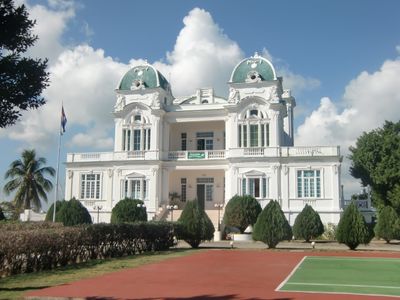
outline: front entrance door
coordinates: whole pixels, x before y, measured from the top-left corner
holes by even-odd
[[[200,208],[204,210],[205,206],[205,184],[197,184],[197,200]]]

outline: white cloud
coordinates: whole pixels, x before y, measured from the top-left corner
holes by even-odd
[[[65,142],[75,151],[74,147],[90,147],[106,149],[112,148],[112,139],[104,134],[112,129],[113,125],[111,112],[115,101],[114,89],[122,76],[131,66],[143,63],[143,58],[132,59],[127,66],[106,55],[102,49],[94,49],[88,45],[68,46],[63,44],[62,37],[70,21],[75,17],[76,4],[70,1],[49,0],[49,6],[38,5],[28,6],[31,17],[38,20],[34,31],[40,38],[29,54],[42,57],[50,57],[50,85],[43,94],[47,102],[41,109],[26,112],[19,123],[5,130],[0,130],[0,136],[24,142],[27,146],[43,149],[56,144],[57,138],[56,132],[59,126],[61,101],[63,101],[68,120],[67,129],[78,125],[81,132]],[[234,67],[244,56],[238,44],[230,39],[214,21],[209,12],[195,7],[183,20],[184,25],[178,36],[173,50],[166,53],[166,61],[152,62],[171,82],[173,92],[176,97],[193,94],[198,87],[213,87],[217,95],[226,96],[228,89],[226,84]],[[287,87],[305,88],[309,82],[300,75],[291,73],[287,68],[283,71],[289,78],[284,79]],[[262,53],[272,59],[266,48]],[[88,24],[88,35],[92,33]],[[93,133],[94,129],[103,134]]]
[[[218,95],[226,95],[228,90],[226,84],[234,67],[243,57],[243,53],[237,43],[231,40],[215,22],[209,12],[195,7],[183,20],[184,26],[177,38],[173,51],[167,54],[167,64],[162,62],[155,62],[154,66],[158,69],[168,78],[170,78],[172,88],[174,95],[178,96],[194,94],[196,88],[207,87],[213,87]]]
[[[304,90],[311,90],[316,88],[320,86],[320,80],[310,77],[306,77],[302,75],[292,72],[288,66],[283,60],[279,58],[273,57],[267,49],[263,48],[262,52],[262,56],[268,59],[274,65],[277,75],[278,76],[283,77],[283,84],[285,89],[290,89],[297,95]]]
[[[111,149],[113,146],[113,139],[100,132],[93,132],[93,127],[92,130],[88,133],[79,133],[73,136],[68,146],[71,148],[77,147],[81,147],[84,148],[88,147],[96,149]]]
[[[61,43],[61,37],[65,30],[68,22],[70,20],[75,16],[75,7],[72,1],[57,1],[53,0],[49,2],[51,9],[42,5],[37,5],[31,6],[27,3],[30,19],[36,20],[36,24],[33,29],[33,33],[38,36],[38,39],[32,48],[29,48],[27,55],[34,57],[49,58],[50,63],[54,62],[64,49],[63,45]]]
[[[347,174],[350,163],[345,157],[349,154],[348,147],[355,144],[358,137],[365,131],[369,131],[375,128],[382,126],[385,120],[389,120],[395,122],[399,121],[400,109],[400,87],[399,83],[400,73],[400,61],[398,58],[394,60],[388,60],[384,62],[379,70],[371,74],[367,72],[363,72],[348,84],[343,95],[343,102],[339,105],[333,103],[327,98],[322,98],[319,108],[313,111],[310,116],[305,119],[304,123],[297,128],[296,137],[296,145],[340,145],[342,154],[345,158],[343,165],[343,181],[347,190],[352,193],[359,191],[360,184]],[[345,109],[339,109],[342,105]]]

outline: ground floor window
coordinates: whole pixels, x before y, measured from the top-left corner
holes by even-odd
[[[182,202],[186,202],[187,194],[187,179],[185,178],[181,178],[181,200]]]
[[[297,170],[297,196],[300,198],[317,198],[321,197],[321,181],[320,170]]]
[[[148,197],[148,182],[146,179],[142,178],[137,178],[139,179],[132,179],[124,180],[123,183],[123,191],[121,197],[122,198],[128,197],[129,198],[141,200],[146,200]]]
[[[101,185],[100,180],[100,174],[81,174],[81,181],[80,198],[83,199],[100,199],[100,189]]]
[[[264,177],[249,177],[247,178],[242,178],[241,181],[241,195],[250,195],[254,197],[255,198],[267,198],[268,196],[268,178]]]

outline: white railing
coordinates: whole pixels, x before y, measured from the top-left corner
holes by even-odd
[[[108,161],[131,160],[158,160],[159,158],[158,151],[126,151],[122,152],[104,152],[82,153],[67,153],[67,162],[91,162]]]
[[[228,150],[202,150],[180,151],[170,151],[163,153],[163,158],[161,158],[158,151],[151,150],[143,151],[106,152],[80,153],[71,153],[67,154],[67,162],[87,162],[133,160],[157,160],[161,159],[168,160],[207,160],[231,158],[250,157],[309,157],[338,156],[340,155],[340,151],[339,147],[315,146],[317,147],[262,147],[240,148],[232,148]]]

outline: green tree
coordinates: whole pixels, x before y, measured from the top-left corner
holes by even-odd
[[[36,22],[29,19],[28,14],[24,5],[15,7],[13,0],[0,0],[0,7],[0,93],[0,129],[15,123],[21,115],[21,110],[36,109],[45,103],[44,99],[41,95],[42,91],[48,86],[49,75],[46,71],[47,63],[47,59],[43,60],[30,58],[24,55],[28,48],[33,46],[38,37],[32,34],[32,29]]]
[[[360,179],[363,186],[370,186],[372,193],[372,201],[375,207],[379,208],[385,206],[391,206],[395,208],[398,214],[400,213],[400,201],[399,197],[389,197],[389,195],[395,193],[400,197],[400,122],[394,123],[386,121],[383,128],[379,128],[367,133],[365,132],[358,138],[355,147],[350,147],[350,158],[352,162],[350,170],[353,177]]]
[[[253,235],[253,239],[257,241],[261,241],[267,244],[269,248],[275,248],[277,244],[281,241],[286,240],[290,240],[292,236],[292,231],[290,226],[278,202],[276,201],[270,201],[260,214],[254,227]]]
[[[62,206],[66,205],[67,201],[63,200],[61,201],[56,201],[56,209],[55,222],[62,222],[62,220],[60,218],[60,214],[58,214]],[[53,221],[53,218],[54,202],[49,208],[46,214],[45,220],[48,221]]]
[[[111,219],[111,223],[117,224],[120,223],[136,222],[143,221],[147,221],[147,216],[146,207],[144,207],[143,201],[129,198],[124,199],[119,201],[112,210]]]
[[[370,232],[364,218],[358,210],[353,201],[345,210],[339,222],[337,229],[337,241],[340,243],[346,244],[351,250],[355,250],[360,243],[368,244],[373,237]]]
[[[204,210],[200,208],[197,201],[188,201],[186,204],[178,221],[178,230],[177,234],[179,239],[183,239],[194,248],[198,248],[199,244],[203,241],[212,239],[215,230],[213,225],[210,219],[207,215]]]
[[[72,226],[82,224],[91,224],[92,220],[90,215],[87,209],[83,206],[79,200],[73,198],[68,201],[64,201],[64,203],[60,205],[59,211],[56,207],[56,221],[61,222],[66,226]]]
[[[223,220],[224,224],[231,227],[236,227],[243,233],[249,225],[254,225],[257,220],[258,215],[261,213],[262,209],[260,205],[257,200],[253,197],[249,195],[244,196],[240,196],[236,195],[230,199],[225,208],[225,212]]]
[[[393,239],[397,239],[400,238],[400,220],[394,208],[389,206],[386,206],[379,212],[377,224],[375,226],[375,232],[376,236],[383,239],[388,243]]]
[[[321,221],[319,214],[310,206],[306,204],[302,211],[296,218],[293,228],[293,233],[296,239],[303,239],[307,242],[310,242],[310,239],[318,237],[324,233],[324,227]]]
[[[54,168],[46,166],[46,159],[42,157],[37,158],[35,150],[24,150],[22,153],[22,159],[15,160],[11,164],[5,175],[5,179],[11,179],[5,185],[3,189],[6,195],[8,195],[16,190],[16,193],[13,201],[17,209],[30,209],[41,210],[41,200],[47,202],[47,193],[54,187],[50,180],[45,177],[47,174],[54,177],[55,173]]]

